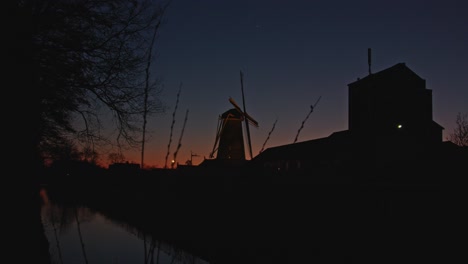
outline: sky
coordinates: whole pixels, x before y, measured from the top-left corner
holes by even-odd
[[[444,127],[443,140],[447,140],[454,129],[457,113],[468,113],[468,1],[415,1],[411,0],[373,1],[238,0],[173,0],[166,12],[164,24],[160,30],[156,45],[157,54],[152,73],[160,79],[163,86],[162,100],[168,108],[164,114],[153,115],[148,122],[148,131],[144,162],[145,166],[164,167],[166,158],[177,94],[180,90],[168,163],[172,159],[180,138],[186,111],[188,115],[176,161],[181,164],[191,159],[196,166],[210,155],[214,145],[219,115],[234,107],[228,100],[231,96],[242,108],[242,97],[240,75],[242,70],[246,110],[259,124],[258,128],[250,127],[253,155],[257,156],[264,143],[266,148],[292,143],[311,106],[321,98],[300,133],[297,142],[326,137],[335,132],[348,129],[348,84],[368,75],[368,48],[371,48],[371,69],[373,73],[386,69],[398,63],[404,63],[419,76],[426,80],[426,88],[432,90],[433,120]],[[140,149],[124,154],[130,162],[141,163]],[[266,141],[276,119],[276,125],[267,142]]]

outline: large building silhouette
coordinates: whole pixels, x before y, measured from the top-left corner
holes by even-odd
[[[407,137],[413,141],[424,141],[424,143],[438,143],[442,141],[442,133],[443,127],[433,121],[432,108],[432,90],[426,89],[426,81],[417,75],[403,63],[399,63],[391,67],[375,74],[371,74],[348,85],[349,93],[348,102],[349,110],[348,114],[349,130],[356,133],[379,137],[381,141],[391,140],[395,138]]]
[[[382,168],[420,167],[426,164],[450,159],[457,156],[454,152],[460,151],[457,146],[450,142],[443,142],[442,133],[444,128],[433,120],[432,97],[432,90],[426,89],[426,82],[403,63],[400,63],[376,73],[371,74],[348,84],[348,130],[334,132],[328,137],[268,148],[252,160],[252,164],[264,170],[278,173],[301,174],[308,174],[319,171],[323,174],[327,172],[344,171],[355,169],[360,170]]]

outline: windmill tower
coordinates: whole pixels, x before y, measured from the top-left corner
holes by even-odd
[[[213,159],[216,151],[216,159],[221,160],[225,160],[242,161],[246,160],[245,153],[245,148],[242,123],[245,122],[245,127],[250,158],[252,158],[252,149],[250,135],[249,124],[258,127],[258,122],[245,112],[245,100],[243,101],[244,109],[241,109],[237,103],[231,98],[229,98],[229,102],[235,107],[223,113],[219,118],[215,142],[213,149],[209,157]],[[242,95],[244,99],[243,86],[242,87]],[[241,85],[242,83],[242,71],[241,73]]]

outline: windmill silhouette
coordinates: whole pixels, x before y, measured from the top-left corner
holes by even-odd
[[[229,102],[235,107],[220,115],[218,122],[216,137],[214,146],[209,158],[214,158],[215,152],[216,152],[216,159],[221,160],[232,160],[241,161],[246,159],[245,154],[245,148],[242,123],[245,122],[245,127],[250,158],[253,158],[249,126],[252,125],[258,128],[258,122],[247,113],[246,111],[243,88],[243,75],[241,71],[241,83],[243,103],[243,109],[235,102],[233,98],[229,98]]]

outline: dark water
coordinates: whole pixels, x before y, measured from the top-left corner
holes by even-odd
[[[452,238],[460,234],[460,218],[453,213],[460,210],[458,201],[441,186],[429,185],[309,185],[305,184],[241,186],[230,185],[224,189],[204,184],[198,186],[177,184],[171,189],[138,184],[133,186],[123,185],[107,190],[63,189],[44,188],[41,192],[43,201],[42,214],[43,223],[50,246],[50,255],[55,263],[364,263],[418,263],[435,260],[446,261],[457,256],[462,245]]]
[[[75,206],[68,204],[61,204],[57,201],[51,200],[46,189],[41,189],[41,196],[43,201],[42,212],[42,219],[46,234],[50,245],[49,250],[53,263],[158,263],[162,264],[171,263],[210,263],[200,258],[162,241],[150,234],[144,232],[124,222],[107,217],[99,212],[83,206]]]

